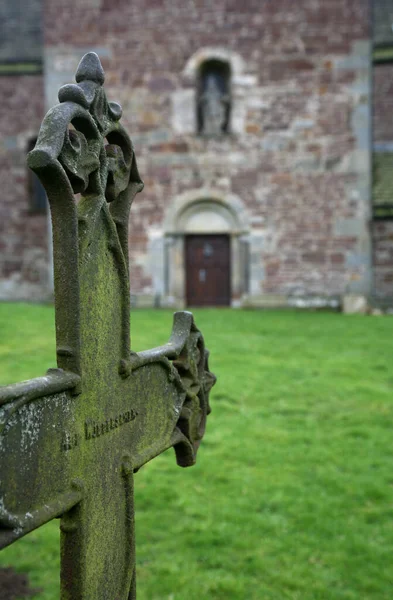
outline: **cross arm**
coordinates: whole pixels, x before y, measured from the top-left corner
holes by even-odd
[[[216,380],[215,376],[209,371],[208,360],[209,353],[204,344],[203,336],[196,326],[191,313],[184,311],[175,313],[172,332],[168,344],[138,353],[132,353],[129,363],[123,366],[133,379],[136,387],[137,404],[140,408],[140,418],[144,420],[144,426],[139,428],[143,433],[143,443],[138,444],[138,436],[134,436],[133,445],[135,451],[133,461],[135,469],[170,447],[174,447],[178,465],[184,467],[193,465],[196,460],[196,453],[205,430],[206,418],[210,412],[209,393]],[[149,427],[150,420],[154,423],[154,427]]]
[[[36,528],[67,511],[79,501],[81,496],[79,490],[66,485],[64,458],[62,454],[62,446],[67,425],[66,420],[67,409],[73,402],[73,392],[80,383],[80,376],[58,369],[50,369],[45,376],[0,388],[0,548],[4,547]],[[44,461],[50,459],[56,462],[56,468],[52,469]]]

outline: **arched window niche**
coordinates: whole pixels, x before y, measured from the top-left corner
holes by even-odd
[[[219,106],[220,119],[214,119],[214,125],[213,129],[216,133],[210,136],[219,138],[224,136],[242,134],[244,130],[244,104],[241,100],[245,92],[244,85],[249,86],[249,78],[246,74],[246,63],[240,55],[229,48],[216,46],[205,46],[200,48],[189,57],[182,71],[182,87],[173,91],[172,96],[172,126],[175,133],[188,135],[207,136],[202,113],[206,109],[207,99],[204,95],[207,89],[209,77],[215,81],[211,86],[217,89],[220,102],[215,104]]]
[[[196,97],[197,101],[196,112],[197,130],[198,134],[208,137],[218,137],[229,133],[230,129],[231,97],[230,83],[231,75],[231,69],[228,61],[213,58],[202,62],[199,68],[197,80],[197,92]]]

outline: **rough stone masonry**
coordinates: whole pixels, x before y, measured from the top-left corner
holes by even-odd
[[[44,98],[52,105],[59,85],[68,82],[87,45],[100,54],[112,93],[123,104],[125,125],[135,131],[135,145],[147,185],[144,201],[137,206],[129,229],[133,244],[130,254],[131,283],[136,303],[184,305],[187,273],[185,246],[187,235],[218,233],[230,237],[230,301],[231,305],[304,304],[335,303],[346,293],[369,294],[372,288],[372,267],[370,217],[371,30],[367,0],[273,0],[218,0],[214,3],[189,0],[154,1],[58,0],[47,5],[42,19],[44,76],[4,78],[1,92],[8,108],[1,126],[5,134],[1,140],[0,171],[6,186],[1,218],[5,226],[0,238],[3,259],[0,268],[0,293],[1,297],[42,296],[48,287],[45,217],[29,215],[23,154],[29,138],[35,135]],[[228,134],[208,138],[197,133],[196,110],[200,71],[210,60],[229,65],[231,108]]]

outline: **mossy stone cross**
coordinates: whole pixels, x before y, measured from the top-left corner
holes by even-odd
[[[166,345],[138,353],[131,352],[129,327],[130,297],[128,270],[128,224],[131,202],[143,185],[138,173],[132,143],[120,123],[121,107],[107,101],[103,87],[104,73],[97,54],[89,53],[82,59],[76,74],[76,84],[64,85],[59,92],[60,103],[50,110],[43,121],[35,149],[29,154],[28,162],[45,186],[50,204],[53,230],[57,357],[58,368],[48,371],[46,376],[0,389],[0,547],[4,547],[55,517],[61,517],[61,600],[129,600],[135,598],[135,575],[133,475],[141,466],[170,447],[174,447],[178,464],[185,467],[194,464],[209,409],[208,396],[215,379],[208,369],[208,353],[190,312],[176,313],[171,337]],[[75,203],[75,193],[81,193],[79,204]]]

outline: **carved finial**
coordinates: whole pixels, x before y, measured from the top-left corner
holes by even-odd
[[[77,83],[84,81],[93,81],[103,86],[105,79],[105,75],[99,58],[97,54],[93,52],[89,52],[84,56],[80,62],[76,72],[75,78]]]
[[[94,235],[97,219],[101,219],[107,231],[108,246],[112,251],[121,278],[124,297],[122,308],[123,332],[122,344],[124,361],[128,359],[129,350],[128,225],[130,208],[134,195],[144,187],[138,172],[132,142],[120,122],[122,112],[119,104],[107,100],[104,87],[104,71],[97,55],[91,51],[83,57],[76,72],[76,83],[64,85],[59,92],[60,103],[49,111],[43,121],[35,148],[29,153],[28,164],[37,174],[46,188],[51,210],[54,238],[56,297],[63,299],[56,304],[56,313],[63,325],[57,336],[58,347],[71,349],[73,354],[60,356],[58,363],[61,368],[80,374],[79,296],[80,278],[79,267],[84,248],[89,246]],[[82,194],[80,202],[75,204],[74,193]]]
[[[77,84],[67,84],[61,87],[58,93],[59,103],[72,102],[90,111],[101,131],[105,129],[107,125],[104,121],[106,116],[114,122],[119,121],[122,115],[122,108],[117,102],[107,102],[103,88],[105,76],[100,60],[96,53],[90,52],[85,55],[80,62],[75,77]]]
[[[83,57],[78,66],[75,77],[77,84],[67,84],[61,87],[58,94],[59,101],[62,103],[67,102],[74,102],[85,108],[89,109],[104,83],[105,79],[105,74],[98,56],[95,52],[90,52]],[[115,120],[117,120],[121,117],[116,117]],[[121,108],[120,113],[121,116]]]

